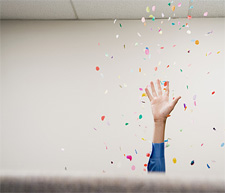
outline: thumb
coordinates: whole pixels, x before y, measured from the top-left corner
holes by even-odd
[[[179,96],[175,98],[171,103],[172,107],[174,108],[178,101],[181,97],[182,96]]]

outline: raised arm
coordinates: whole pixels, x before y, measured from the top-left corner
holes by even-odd
[[[169,102],[169,83],[167,80],[166,85],[166,90],[164,94],[163,94],[159,79],[157,79],[158,96],[157,94],[154,85],[152,81],[150,83],[152,94],[151,94],[146,86],[145,90],[147,95],[150,101],[151,105],[154,122],[154,131],[152,143],[152,151],[148,164],[148,171],[151,172],[165,172],[165,166],[164,145],[164,141],[165,131],[166,121],[168,116],[174,108],[181,96],[176,97],[172,102]]]

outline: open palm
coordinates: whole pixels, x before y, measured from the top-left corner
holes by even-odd
[[[154,121],[166,121],[167,118],[169,114],[174,108],[181,96],[177,97],[171,102],[169,102],[169,83],[167,80],[166,85],[166,90],[163,96],[162,90],[159,79],[157,79],[158,95],[157,94],[154,85],[152,81],[150,83],[152,92],[152,96],[146,86],[145,91],[151,103],[152,110]]]

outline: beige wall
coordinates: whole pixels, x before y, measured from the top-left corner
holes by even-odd
[[[225,125],[224,120],[224,19],[184,19],[147,21],[146,26],[140,21],[105,21],[1,21],[1,86],[2,90],[1,165],[1,171],[65,171],[65,167],[70,171],[106,173],[118,173],[138,175],[147,175],[144,171],[144,164],[148,162],[147,153],[151,151],[151,143],[153,132],[153,123],[150,104],[147,97],[141,97],[143,92],[138,89],[143,88],[152,80],[155,82],[157,78],[170,81],[170,100],[174,96],[181,95],[182,97],[167,122],[165,139],[170,138],[169,145],[165,151],[167,174],[176,175],[225,176],[225,147],[220,147],[224,140]],[[149,47],[151,58],[145,56],[145,47]],[[134,156],[132,161],[125,159],[124,154]],[[193,95],[196,95],[197,106],[194,106]],[[100,121],[102,114],[106,117],[104,121]],[[136,165],[136,171],[131,170],[132,165]],[[175,165],[172,161],[174,157],[178,160]],[[96,66],[100,66],[100,72],[95,70]],[[199,40],[199,45],[195,45],[194,40]],[[196,161],[194,165],[189,165],[192,160]],[[161,27],[163,34],[157,33]],[[184,112],[184,102],[188,108]],[[144,118],[138,120],[140,113]],[[188,27],[180,27],[188,23]],[[187,30],[191,30],[191,34],[187,34]],[[206,35],[210,30],[214,33]],[[118,33],[120,38],[115,38]],[[207,163],[211,168],[207,169]],[[129,125],[125,126],[126,121]],[[137,33],[141,34],[140,38]]]

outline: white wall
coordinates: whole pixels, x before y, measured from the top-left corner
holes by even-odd
[[[1,21],[1,58],[2,106],[1,151],[1,171],[72,171],[104,173],[118,173],[139,175],[146,175],[144,164],[149,161],[145,154],[151,151],[151,143],[153,132],[153,122],[150,103],[147,97],[142,97],[143,91],[139,90],[158,78],[162,81],[170,80],[170,100],[174,96],[181,95],[182,97],[167,121],[165,139],[170,138],[169,145],[165,151],[167,174],[176,175],[225,176],[225,148],[220,145],[225,142],[224,105],[224,18],[218,19],[182,19],[147,21],[146,26],[140,21],[105,21]],[[151,57],[146,56],[144,47],[149,47]],[[132,162],[125,158],[124,154],[133,156]],[[193,95],[196,95],[197,106],[194,106]],[[178,160],[175,165],[172,161],[174,157]],[[132,165],[136,166],[135,171],[130,170]],[[100,72],[95,70],[96,66],[100,66]],[[195,45],[194,40],[199,40],[199,45]],[[101,121],[102,115],[106,116],[105,120]],[[138,119],[140,114],[144,115],[142,119]],[[194,165],[190,165],[192,160],[196,161]],[[188,108],[184,111],[184,102]],[[162,35],[157,31],[162,28]],[[187,30],[191,30],[191,34],[187,34]],[[204,35],[213,30],[212,34]],[[187,23],[187,27],[180,27]],[[118,33],[120,38],[115,38]],[[130,125],[125,126],[126,121]],[[137,33],[141,34],[140,38]]]

